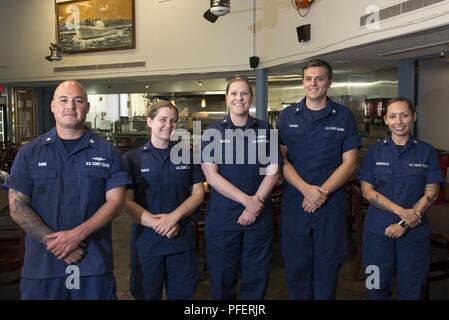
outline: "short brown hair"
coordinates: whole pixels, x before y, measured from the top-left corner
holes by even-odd
[[[177,120],[179,115],[178,109],[170,102],[165,100],[161,100],[150,106],[148,113],[148,117],[152,119],[154,119],[157,115],[157,114],[160,109],[165,107],[170,108],[175,111]]]
[[[237,82],[242,82],[246,83],[249,89],[251,96],[253,96],[252,86],[247,78],[247,77],[237,75],[237,76],[232,77],[228,82],[226,88],[226,94],[228,94],[229,90],[231,84]]]
[[[304,67],[303,68],[303,76],[306,69],[314,67],[324,67],[327,71],[328,76],[329,80],[331,80],[333,76],[333,70],[330,64],[327,62],[323,60],[319,59],[315,59],[308,61]]]

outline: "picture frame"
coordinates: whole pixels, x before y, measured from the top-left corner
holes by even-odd
[[[5,96],[0,96],[0,105],[6,105],[7,103],[7,97]]]
[[[57,2],[55,5],[56,17],[56,38],[64,53],[72,54],[113,50],[135,49],[135,0],[74,0],[72,1]]]

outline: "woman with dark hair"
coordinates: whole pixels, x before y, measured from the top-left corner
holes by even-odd
[[[190,216],[202,202],[204,195],[203,183],[204,179],[200,166],[189,163],[175,164],[169,156],[174,144],[170,142],[170,137],[176,126],[178,118],[178,110],[170,102],[160,101],[151,106],[147,119],[147,124],[151,131],[150,139],[144,146],[127,152],[123,157],[126,170],[132,179],[132,184],[128,186],[125,202],[125,209],[134,220],[131,239],[131,273],[130,290],[136,299],[161,299],[164,283],[168,299],[193,299],[199,278],[198,263],[194,235],[191,223]]]
[[[230,113],[222,119],[210,125],[202,136],[202,168],[210,188],[210,198],[205,223],[206,254],[208,271],[211,279],[212,299],[235,299],[237,295],[237,283],[240,276],[240,299],[263,299],[267,288],[272,248],[273,228],[273,219],[270,194],[278,178],[278,156],[269,152],[271,144],[275,143],[277,151],[277,141],[270,141],[271,128],[268,122],[251,117],[249,113],[253,95],[251,86],[245,77],[234,77],[228,83],[226,90],[226,102]],[[267,150],[269,154],[265,162],[259,154],[266,154]],[[216,147],[212,152],[211,145]]]
[[[432,146],[411,136],[411,130],[416,117],[411,101],[402,97],[391,99],[387,105],[384,120],[391,133],[389,137],[371,146],[366,153],[360,173],[361,186],[363,195],[370,203],[364,224],[363,263],[367,270],[378,270],[379,282],[373,281],[372,285],[367,287],[367,295],[369,299],[387,299],[391,297],[393,277],[396,273],[398,299],[419,299],[423,297],[430,263],[430,226],[425,213],[436,199],[439,191],[439,184],[445,182],[439,167],[436,151]]]

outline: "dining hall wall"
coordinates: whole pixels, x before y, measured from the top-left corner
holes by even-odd
[[[241,70],[250,69],[248,59],[253,53],[252,14],[252,0],[233,1],[232,6],[233,12],[219,19],[213,24],[205,20],[202,15],[209,7],[209,0],[174,0],[170,1],[144,0],[135,0],[136,38],[136,49],[65,55],[60,62],[49,62],[43,58],[49,54],[49,43],[55,41],[55,0],[2,0],[0,10],[0,58],[0,83],[31,81],[53,81],[70,78],[84,79],[89,78],[102,78],[131,77],[151,75],[168,75],[184,73],[197,73]],[[101,64],[133,62],[145,61],[146,67],[134,68],[70,72],[54,72],[53,67],[92,65]]]
[[[309,12],[305,17],[301,17],[293,7],[290,0],[280,1],[258,0],[257,35],[257,49],[264,67],[269,67],[291,62],[305,61],[312,57],[319,56],[326,53],[341,51],[345,49],[387,39],[393,37],[430,29],[448,24],[449,18],[449,0],[350,0],[338,1],[314,0]],[[380,20],[377,29],[375,24],[368,24],[369,27],[360,26],[361,17],[368,14],[367,9],[372,8],[385,9],[388,13],[389,8],[398,4],[420,6],[425,6],[405,13]],[[311,36],[309,41],[299,43],[295,27],[306,24],[311,24]],[[375,13],[371,13],[371,17],[375,18]],[[307,10],[300,10],[303,15]]]
[[[256,51],[253,50],[253,0],[231,1],[231,13],[218,19],[214,25],[202,18],[202,14],[209,6],[209,0],[171,0],[167,1],[151,0],[135,0],[136,24],[136,49],[66,55],[61,62],[49,62],[43,59],[48,53],[49,42],[55,42],[55,0],[2,0],[0,14],[0,83],[6,83],[55,81],[70,78],[82,79],[128,77],[235,71],[250,70],[248,58],[255,54],[261,58],[260,68],[305,60],[310,57],[382,40],[391,37],[448,24],[449,0],[445,0],[380,22],[379,29],[360,27],[360,17],[366,14],[365,9],[372,4],[381,9],[406,1],[402,0],[355,0],[335,1],[315,0],[307,17],[302,18],[292,7],[291,0],[256,0]],[[54,67],[132,62],[145,61],[146,67],[134,68],[54,73]],[[311,41],[298,43],[295,27],[308,23],[312,24]],[[438,0],[422,0],[433,3]]]

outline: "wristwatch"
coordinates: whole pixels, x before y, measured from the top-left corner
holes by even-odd
[[[408,230],[410,228],[408,224],[403,220],[402,220],[398,223],[404,231]]]

